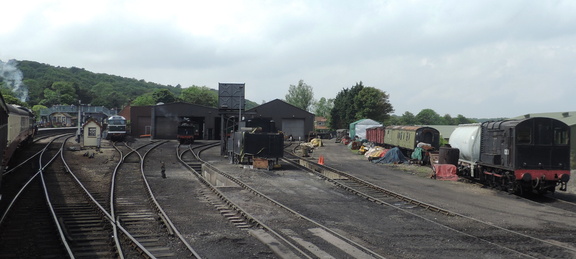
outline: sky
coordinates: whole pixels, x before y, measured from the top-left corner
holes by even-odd
[[[194,85],[218,89],[218,82],[237,82],[246,84],[245,98],[258,103],[285,98],[290,85],[297,85],[300,80],[313,88],[315,99],[334,98],[341,90],[351,88],[359,82],[386,92],[397,116],[409,112],[416,115],[423,109],[432,109],[442,116],[446,114],[471,118],[493,118],[512,117],[530,113],[576,111],[576,15],[576,1],[503,0],[429,0],[351,1],[331,0],[272,1],[120,0],[19,0],[0,3],[0,60],[29,60],[61,67],[77,67],[98,73],[104,73],[169,85],[187,87]]]

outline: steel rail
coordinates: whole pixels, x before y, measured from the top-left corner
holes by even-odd
[[[3,177],[13,172],[18,168],[22,166],[28,162],[33,159],[44,151],[48,146],[48,145],[24,161],[19,164],[15,166],[14,166],[8,170],[5,171],[2,175]],[[48,143],[51,143],[56,139],[62,137],[69,135],[71,134],[69,133],[65,134],[56,134],[54,139]]]
[[[246,184],[240,180],[220,170],[214,166],[202,160],[198,156],[198,159],[204,163],[207,166],[216,171],[230,180],[249,191],[267,200],[277,206],[281,208],[286,210],[296,216],[308,221],[317,226],[338,237],[362,249],[369,254],[378,258],[385,258],[380,255],[358,243],[342,235],[335,231],[304,215],[286,206]]]
[[[115,244],[118,250],[118,254],[120,257],[120,259],[124,259],[124,256],[119,239],[117,238],[118,234],[118,218],[115,213],[114,205],[115,193],[115,183],[118,169],[119,169],[123,162],[123,154],[121,150],[113,143],[113,146],[115,149],[119,154],[119,160],[114,169],[111,178],[110,193],[109,197],[110,197],[109,203],[111,216],[115,219],[113,226],[113,232],[115,236]]]
[[[115,205],[114,199],[114,195],[111,195],[111,205],[110,203],[112,213],[116,218],[115,223],[115,227],[117,227],[132,243],[136,245],[141,252],[145,254],[149,258],[155,258],[155,256],[145,247],[127,230],[123,227],[121,223],[121,219],[115,215],[114,203]],[[111,185],[111,193],[114,194],[115,185],[117,173],[118,170],[125,160],[130,154],[135,153],[141,158],[140,154],[136,150],[155,143],[157,142],[151,142],[141,146],[135,149],[131,147],[124,141],[124,145],[132,151],[128,152],[125,156],[120,156],[120,160],[114,170],[114,179],[113,188]],[[114,146],[122,155],[122,152],[114,145]],[[117,244],[119,245],[119,241]]]
[[[201,256],[196,252],[179,231],[162,208],[155,197],[145,175],[144,165],[145,159],[149,152],[159,146],[168,142],[169,141],[163,141],[146,151],[142,157],[141,155],[141,166],[140,171],[141,169],[142,178],[145,184],[148,194],[156,208],[162,216],[163,220],[167,223],[167,229],[169,230],[171,229],[193,255],[197,258],[201,258]]]
[[[40,174],[41,170],[40,168],[23,186],[18,192],[12,200],[4,212],[2,218],[0,218],[0,225],[1,225],[9,213],[14,204],[32,181]],[[11,169],[10,172],[23,165],[27,162],[31,160],[35,157],[39,155],[47,149],[56,139],[55,137],[55,139],[51,140],[44,148],[17,166]]]
[[[249,213],[244,210],[238,205],[231,201],[216,187],[211,183],[204,178],[201,172],[198,172],[185,162],[183,160],[181,156],[178,156],[182,164],[189,168],[190,171],[197,176],[198,179],[206,185],[209,189],[229,206],[236,211],[241,214],[251,222],[256,224],[258,227],[267,231],[284,242],[286,244],[299,253],[307,258],[313,258],[306,253],[279,233],[274,230],[269,226],[257,219]],[[205,165],[210,165],[203,160],[198,156],[201,152],[208,149],[219,145],[219,143],[214,143],[198,147],[195,148],[201,150],[197,153],[194,152],[192,147],[189,145],[189,150],[196,159],[201,162]],[[183,155],[186,151],[181,153]],[[178,154],[178,147],[177,152]]]
[[[342,176],[353,180],[361,184],[378,191],[382,190],[382,192],[391,197],[397,198],[403,201],[414,201],[413,204],[435,212],[441,212],[448,216],[454,216],[463,218],[491,227],[513,234],[527,238],[553,246],[576,252],[576,248],[564,245],[535,237],[502,227],[455,212],[409,198],[409,197],[395,193],[346,173],[336,169],[310,161],[308,162]],[[332,179],[313,169],[307,168],[307,170],[338,186],[364,197],[371,201],[376,203],[393,207],[397,209],[413,215],[430,222],[468,236],[473,237],[503,249],[528,257],[534,257],[519,251],[515,250],[474,235],[472,235],[457,229],[429,219],[381,200],[368,194],[356,190],[352,187],[342,184]],[[287,162],[304,167],[296,163],[287,159],[283,159]]]
[[[50,197],[44,176],[44,169],[54,161],[62,150],[62,148],[57,151],[57,152],[43,167],[42,163],[42,159],[45,153],[43,151],[40,155],[39,162],[40,166],[39,172],[47,204],[48,204],[49,210],[53,218],[55,224],[57,228],[62,242],[70,258],[75,258],[75,257],[69,245],[65,234],[63,228],[65,228],[61,225],[54,208],[50,200]],[[66,142],[66,139],[62,144],[63,146]],[[44,151],[48,150],[46,148]]]

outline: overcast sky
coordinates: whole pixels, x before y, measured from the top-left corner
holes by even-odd
[[[290,85],[297,85],[300,79],[314,88],[314,99],[333,98],[344,88],[350,88],[360,81],[388,93],[396,114],[401,115],[407,111],[416,114],[426,107],[454,117],[460,114],[472,118],[512,117],[529,113],[575,111],[576,83],[576,1],[505,0],[451,1],[422,0],[374,1],[196,1],[100,0],[96,1],[20,0],[0,3],[2,21],[0,27],[0,60],[6,62],[10,59],[37,61],[55,66],[78,67],[94,72],[111,74],[174,86],[178,84],[184,87],[195,85],[218,89],[218,82],[242,82],[246,84],[246,98],[259,103],[276,99],[284,99]]]

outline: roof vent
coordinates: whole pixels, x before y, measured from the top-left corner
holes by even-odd
[[[526,118],[530,118],[530,114],[527,114],[523,116]]]
[[[561,114],[563,115],[562,116],[565,118],[570,116],[570,113],[569,112],[565,112]]]

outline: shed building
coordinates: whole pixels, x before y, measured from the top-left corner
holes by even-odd
[[[130,115],[131,135],[135,137],[148,136],[154,139],[176,139],[177,133],[177,128],[179,124],[184,118],[188,118],[198,126],[199,139],[203,139],[212,140],[221,138],[219,133],[220,124],[218,111],[216,108],[180,102],[166,104],[160,104],[152,106],[132,106],[130,109]]]
[[[314,123],[315,115],[305,110],[299,108],[279,99],[275,99],[246,111],[245,117],[247,120],[255,118],[269,118],[274,121],[277,129],[283,132],[285,137],[292,135],[294,139],[299,140],[307,141],[307,135],[314,130]]]

